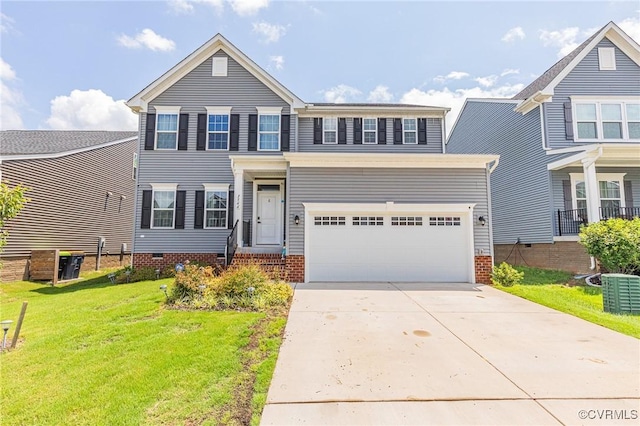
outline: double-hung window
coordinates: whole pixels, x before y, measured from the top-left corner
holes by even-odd
[[[363,144],[377,144],[377,118],[363,118]]]
[[[325,117],[323,120],[323,144],[337,144],[337,125],[338,119],[335,117]]]
[[[205,184],[205,224],[204,228],[227,228],[228,206],[228,185],[211,185]]]
[[[157,184],[152,185],[153,191],[151,228],[164,228],[169,229],[174,228],[175,219],[176,193],[177,185],[173,184]]]
[[[208,117],[208,137],[207,150],[228,150],[229,142],[229,134],[230,114],[231,108],[215,108],[207,107]]]
[[[417,118],[403,118],[403,144],[417,144]]]
[[[623,100],[611,99],[593,100],[581,97],[573,97],[575,132],[578,141],[615,141],[636,140],[640,139],[640,102],[636,99]]]
[[[166,107],[156,106],[156,132],[155,149],[162,150],[162,149],[171,150],[177,150],[178,128],[178,121],[180,108],[174,107]]]
[[[263,151],[280,151],[280,117],[282,108],[264,108],[258,107],[258,150]]]
[[[614,217],[619,214],[620,208],[625,207],[624,188],[624,173],[597,173],[598,194],[602,217]],[[581,213],[586,212],[587,206],[587,198],[588,196],[583,173],[570,173],[572,184],[574,199],[573,208],[581,211]]]

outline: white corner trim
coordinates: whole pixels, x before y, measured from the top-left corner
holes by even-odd
[[[178,185],[174,183],[152,183],[148,184],[153,188],[154,191],[176,191]]]
[[[259,116],[260,115],[278,115],[282,114],[282,107],[256,107]]]
[[[157,114],[179,114],[182,107],[178,106],[153,106]]]
[[[230,115],[232,108],[233,107],[213,106],[215,107],[206,106],[205,109],[207,110],[207,114],[210,115]]]
[[[203,185],[205,192],[211,192],[215,191],[222,192],[228,192],[229,190],[230,184],[220,184],[206,183],[201,184]]]

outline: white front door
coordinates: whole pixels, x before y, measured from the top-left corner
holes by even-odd
[[[257,190],[257,197],[256,224],[256,244],[261,245],[277,245],[281,244],[281,233],[282,213],[280,200],[281,196],[280,191],[266,190],[261,191]]]

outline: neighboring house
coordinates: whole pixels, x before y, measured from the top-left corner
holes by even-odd
[[[127,244],[127,254],[130,249],[133,218],[137,140],[137,132],[105,131],[1,131],[0,136],[0,177],[11,184],[23,184],[29,188],[27,195],[31,200],[18,216],[8,222],[7,227],[9,234],[8,241],[1,256],[3,281],[26,278],[28,261],[31,250],[52,249],[84,251],[89,256],[95,255],[99,236],[107,239],[103,251],[114,255],[114,259],[104,258],[102,265],[117,263],[122,243]],[[83,269],[95,267],[95,258],[86,257]]]
[[[632,218],[640,215],[640,46],[611,21],[511,99],[467,99],[447,143],[447,153],[492,153],[501,155],[500,166],[491,178],[494,240],[497,261],[525,262],[530,265],[565,269],[573,271],[589,271],[589,258],[578,242],[579,225],[612,217]]]
[[[416,281],[487,282],[492,260],[489,226],[483,226],[489,213],[488,179],[490,167],[498,160],[496,155],[443,155],[444,119],[448,108],[386,104],[347,104],[305,103],[218,34],[127,102],[140,116],[140,161],[134,243],[134,266],[163,267],[187,260],[214,261],[253,258],[282,262],[291,281]]]

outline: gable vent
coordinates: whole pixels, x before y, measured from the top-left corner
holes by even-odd
[[[212,76],[227,76],[228,61],[228,57],[212,57]]]
[[[598,48],[599,68],[601,70],[616,70],[615,48]]]

